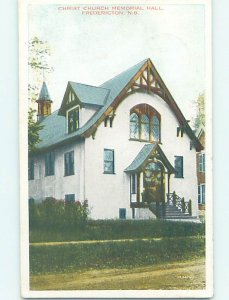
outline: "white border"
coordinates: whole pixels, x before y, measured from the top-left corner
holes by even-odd
[[[24,117],[27,113],[27,101],[23,100],[27,98],[27,84],[28,80],[27,73],[27,50],[28,46],[27,35],[27,4],[59,4],[64,3],[65,5],[76,4],[77,1],[69,0],[61,0],[57,1],[51,0],[42,1],[22,0],[19,3],[19,58],[20,88],[19,122],[20,122],[20,198],[21,234],[21,293],[23,297],[38,298],[111,298],[167,298],[171,297],[184,298],[191,298],[195,297],[202,298],[212,297],[213,293],[213,246],[212,215],[212,201],[208,201],[206,208],[206,289],[193,291],[187,290],[135,290],[131,291],[127,290],[103,291],[36,291],[29,290],[29,245],[28,218],[27,203],[21,199],[28,199],[27,168],[28,164],[27,149],[27,118]],[[212,74],[211,59],[212,55],[211,48],[211,0],[158,0],[156,1],[151,0],[147,1],[142,1],[141,4],[152,4],[156,5],[175,4],[204,4],[206,9],[205,22],[206,20],[206,98],[207,100],[206,113],[208,121],[206,128],[206,163],[207,167],[206,178],[206,198],[212,199],[212,142],[211,136],[212,130]],[[114,4],[113,0],[100,0],[98,4]],[[139,4],[139,0],[130,0],[127,4]],[[84,0],[83,3],[92,5],[92,1]],[[115,3],[123,3],[123,0],[116,0]]]

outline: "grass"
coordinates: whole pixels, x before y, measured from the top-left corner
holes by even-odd
[[[147,238],[170,237],[177,237],[196,236],[198,235],[205,236],[205,223],[176,222],[157,220],[108,220],[94,221],[90,220],[82,227],[62,227],[56,228],[42,227],[30,229],[30,242],[46,242],[69,241],[98,240],[107,240],[133,238]]]
[[[94,269],[119,268],[132,268],[150,266],[162,263],[166,263],[174,261],[181,261],[204,256],[205,242],[204,238],[196,237],[181,237],[179,238],[168,238],[143,240],[123,241],[118,242],[110,241],[104,242],[55,245],[30,245],[30,274],[68,273],[78,271]]]
[[[52,228],[42,227],[30,229],[30,289],[35,290],[41,290],[114,289],[204,289],[205,281],[204,259],[205,253],[205,223],[173,222],[158,220],[104,220],[102,221],[89,221],[82,227],[70,227]]]

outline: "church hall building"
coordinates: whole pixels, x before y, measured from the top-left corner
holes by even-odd
[[[29,154],[29,197],[38,202],[50,197],[68,202],[87,201],[91,219],[145,219],[154,218],[177,219],[189,219],[198,218],[198,187],[196,167],[196,152],[202,151],[202,146],[182,113],[155,67],[150,59],[146,59],[97,87],[74,82],[68,82],[60,108],[51,114],[52,101],[45,82],[43,83],[38,100],[38,121],[43,127],[40,133],[40,142],[36,145],[36,150]]]

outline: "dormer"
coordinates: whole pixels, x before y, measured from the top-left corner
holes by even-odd
[[[58,114],[66,117],[66,132],[71,133],[76,131],[86,123],[105,103],[109,92],[107,89],[73,82],[68,82],[64,97],[60,108]]]

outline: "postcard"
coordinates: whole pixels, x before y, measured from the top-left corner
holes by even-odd
[[[204,0],[192,1],[120,1],[102,0],[98,2],[84,1],[31,1],[21,0],[19,4],[20,82],[20,163],[21,255],[21,288],[23,297],[40,298],[200,298],[212,297],[213,291],[212,178],[212,115],[211,80],[211,1]]]

